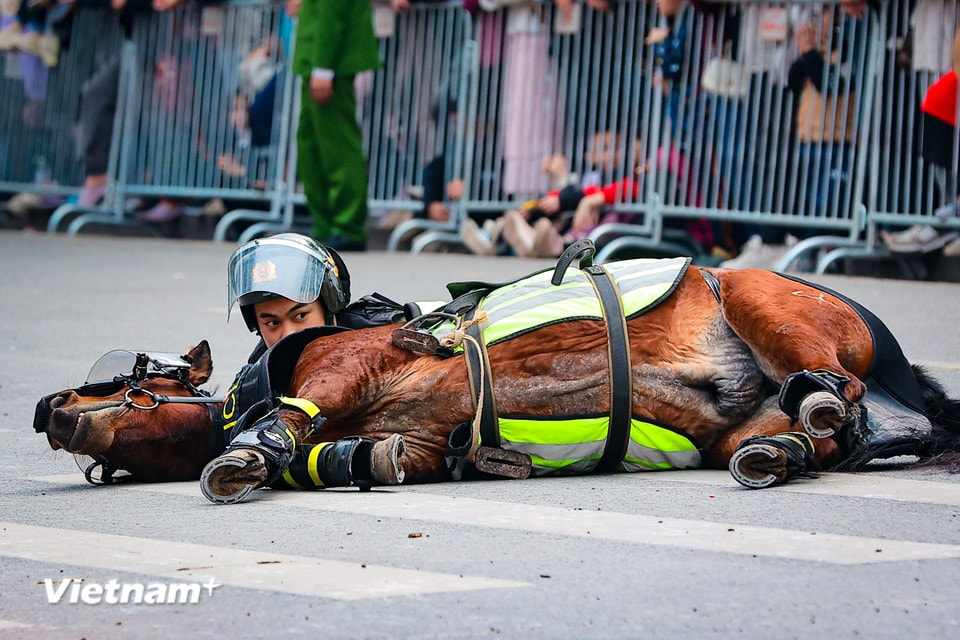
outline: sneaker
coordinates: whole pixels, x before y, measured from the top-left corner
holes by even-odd
[[[892,253],[926,253],[940,248],[958,236],[955,232],[941,235],[931,225],[914,225],[903,231],[894,233],[884,232],[881,236]]]
[[[546,258],[559,257],[564,249],[564,241],[562,236],[558,233],[551,220],[547,218],[540,218],[534,225],[533,257]]]
[[[788,250],[796,242],[788,235],[785,245],[767,245],[763,243],[762,238],[758,235],[753,235],[748,240],[735,258],[721,262],[720,267],[729,268],[745,269],[746,268],[771,270],[777,262]]]
[[[7,201],[6,206],[7,211],[19,218],[25,218],[29,216],[31,212],[41,209],[44,203],[44,199],[42,195],[28,192],[23,192],[14,195]]]
[[[22,33],[22,27],[20,23],[16,21],[9,24],[2,29],[0,29],[0,51],[9,51],[16,48]]]
[[[227,213],[227,207],[222,198],[213,198],[203,205],[200,210],[200,214],[202,215],[214,217],[221,217]]]
[[[142,220],[152,222],[167,222],[175,219],[182,215],[183,211],[183,206],[162,202],[153,207],[139,214],[138,217]]]
[[[503,231],[503,237],[518,257],[531,257],[533,253],[533,245],[535,238],[533,229],[521,213],[512,209],[505,212],[504,216],[505,220]]]
[[[413,218],[413,212],[408,210],[398,210],[390,211],[381,216],[375,226],[379,230],[390,230],[394,229],[403,223]]]
[[[934,211],[935,216],[940,219],[947,219],[960,216],[960,202],[943,205]]]
[[[473,253],[477,255],[490,256],[495,255],[495,244],[487,231],[480,229],[474,220],[469,217],[465,217],[460,228],[460,237],[464,245]]]
[[[59,61],[60,45],[60,40],[57,36],[50,34],[45,34],[40,37],[37,45],[39,57],[44,65],[49,68],[56,67]]]
[[[502,216],[497,218],[485,220],[482,227],[483,232],[487,234],[493,244],[496,245],[499,241],[506,220]]]
[[[943,255],[946,257],[960,257],[960,238],[955,238],[943,247]]]
[[[41,58],[40,37],[40,33],[36,31],[25,31],[19,35],[14,42],[14,46],[22,52]]]
[[[80,192],[78,197],[77,204],[79,207],[86,208],[94,207],[102,201],[106,191],[106,185],[90,187],[83,187]]]

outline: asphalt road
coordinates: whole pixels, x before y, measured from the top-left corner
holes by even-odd
[[[701,471],[398,487],[373,491],[259,492],[250,502],[221,508],[206,502],[195,483],[109,487],[88,487],[68,454],[53,452],[31,428],[34,405],[41,395],[79,384],[96,358],[110,348],[179,351],[206,337],[213,348],[216,384],[224,389],[254,343],[238,316],[226,324],[225,264],[235,246],[205,242],[35,235],[0,232],[0,501],[0,638],[615,638],[668,637],[819,638],[960,638],[960,478],[941,469],[882,466],[862,474],[837,474],[760,491],[743,490],[726,472]],[[960,285],[822,276],[813,278],[864,303],[889,325],[912,361],[926,363],[955,396],[960,396]],[[372,254],[348,255],[355,295],[378,290],[399,300],[444,298],[443,284],[453,280],[506,280],[547,266],[549,262],[450,255]],[[150,603],[177,590],[197,597],[196,603]]]

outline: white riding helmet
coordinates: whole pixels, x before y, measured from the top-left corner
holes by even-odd
[[[328,324],[334,314],[348,305],[350,297],[350,277],[343,260],[334,250],[326,248],[310,237],[294,233],[283,233],[271,237],[252,240],[239,247],[230,258],[228,265],[228,321],[234,304],[238,302],[248,328],[255,333],[258,327],[252,308],[255,303],[278,297],[283,297],[301,303],[308,303],[320,299],[326,310]]]

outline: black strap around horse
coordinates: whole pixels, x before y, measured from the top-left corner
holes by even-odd
[[[557,286],[561,284],[565,272],[575,259],[579,261],[580,268],[594,288],[600,303],[608,334],[608,349],[610,397],[610,414],[608,432],[603,453],[594,471],[600,473],[615,472],[626,453],[629,440],[632,415],[632,376],[626,320],[619,290],[613,277],[601,265],[592,265],[592,258],[595,253],[595,246],[588,238],[572,243],[561,255],[551,283]]]
[[[474,396],[481,404],[479,429],[482,446],[500,448],[500,442],[498,416],[493,389],[492,372],[485,343],[482,336],[482,331],[479,324],[472,324],[466,329],[466,333],[475,339],[475,341],[465,340],[463,344],[464,352],[468,367],[468,377],[470,381]],[[473,319],[476,309],[472,309],[467,315],[467,319]]]

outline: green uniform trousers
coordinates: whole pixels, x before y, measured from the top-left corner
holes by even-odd
[[[326,104],[319,104],[311,96],[308,77],[304,79],[297,141],[298,147],[298,171],[303,184],[309,212],[313,220],[313,235],[320,243],[332,235],[338,235],[350,240],[366,243],[366,233],[368,184],[367,165],[362,146],[362,135],[357,119],[353,75],[337,75],[333,81],[333,98]]]

